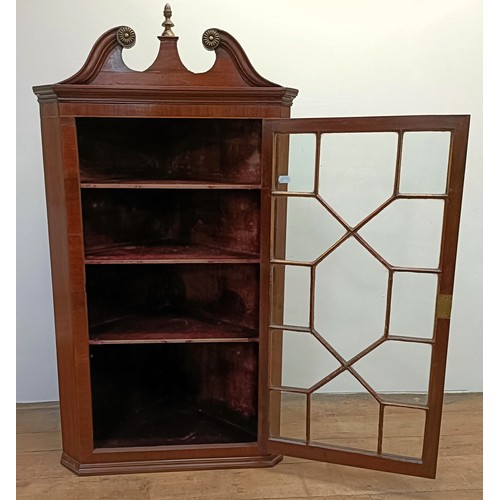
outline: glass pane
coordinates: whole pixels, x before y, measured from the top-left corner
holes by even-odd
[[[271,416],[270,429],[270,437],[277,437],[288,438],[305,441],[306,437],[306,394],[275,391],[270,391]]]
[[[430,370],[431,346],[426,344],[396,341],[391,340],[383,343],[354,364],[353,367],[380,396],[385,401],[425,405],[427,401],[427,396]]]
[[[316,134],[278,134],[276,143],[277,151],[274,178],[274,189],[298,192],[312,192],[314,189],[314,178],[316,147]]]
[[[321,139],[319,193],[339,215],[351,225],[358,223],[390,197],[393,191],[397,151],[398,134],[394,133],[340,133],[336,134],[322,134]]]
[[[423,441],[425,425],[425,411],[416,409],[395,407],[384,407],[384,418],[382,448],[382,453],[407,456],[417,458],[421,458],[423,449]]]
[[[310,426],[310,440],[316,442],[312,444],[326,444],[365,450],[370,451],[377,451],[377,446],[379,415],[380,405],[350,373],[344,372],[311,395]]]
[[[433,274],[415,273],[401,273],[395,272],[393,282],[392,301],[389,334],[397,336],[408,336],[426,338],[432,338],[434,332],[435,310],[436,306],[437,284],[437,275]]]
[[[316,267],[315,319],[314,327],[344,358],[350,359],[383,335],[385,323],[388,270],[382,265],[355,240],[350,238],[336,249]]]
[[[312,262],[331,246],[345,233],[344,229],[316,199],[310,198],[293,197],[286,200],[275,199],[275,222],[274,257],[289,260],[305,262]],[[284,211],[283,202],[286,202],[286,236],[282,233],[283,213],[280,214],[280,210]],[[279,247],[283,245],[285,241],[285,248]]]
[[[439,263],[439,258],[444,204],[443,200],[424,200],[418,199],[414,200],[402,199],[393,202],[358,232],[386,261],[395,266],[412,267],[437,268]]]
[[[440,194],[445,193],[447,177],[450,143],[450,132],[406,132],[403,137],[402,163],[399,192],[404,193],[419,193]]]
[[[278,325],[309,326],[310,296],[310,274],[311,270],[309,267],[285,265],[273,265],[273,278],[272,282],[273,292],[273,301],[274,307],[272,313],[272,323]]]
[[[307,389],[335,370],[340,366],[338,362],[328,350],[310,333],[274,330],[270,332],[272,356],[279,358],[279,353],[282,352],[282,363],[281,370],[277,369],[276,363],[270,375],[271,383],[276,386],[283,386]]]

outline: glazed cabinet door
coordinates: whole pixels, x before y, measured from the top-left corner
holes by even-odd
[[[264,442],[268,452],[424,477],[435,477],[443,400],[446,361],[469,122],[469,116],[410,116],[402,117],[340,118],[265,120],[264,127],[263,158],[269,168],[264,197],[271,220],[268,275],[270,286],[269,312],[264,337],[268,349],[262,359],[266,389]]]

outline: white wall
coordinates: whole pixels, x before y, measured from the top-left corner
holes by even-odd
[[[378,0],[313,1],[284,0],[243,2],[194,0],[186,2],[172,0],[174,32],[180,36],[180,52],[186,65],[194,71],[204,71],[212,65],[214,55],[201,48],[200,36],[207,27],[218,27],[229,32],[239,40],[256,69],[267,79],[301,90],[292,109],[292,117],[393,115],[402,114],[471,114],[472,118],[455,291],[447,380],[447,390],[478,391],[482,386],[482,287],[481,283],[482,133],[482,12],[479,0]],[[135,69],[145,69],[156,56],[157,35],[161,33],[163,2],[157,0],[146,2],[120,0],[68,2],[63,0],[17,1],[18,208],[17,369],[17,401],[57,400],[57,389],[50,275],[38,110],[31,86],[59,81],[71,75],[81,67],[94,41],[107,29],[121,24],[135,28],[138,38],[136,46],[123,54],[126,62]]]

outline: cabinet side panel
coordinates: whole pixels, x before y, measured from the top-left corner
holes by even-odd
[[[76,414],[76,399],[74,390],[75,376],[75,368],[72,362],[73,343],[72,332],[69,269],[69,257],[67,243],[67,225],[60,131],[59,120],[53,108],[57,109],[57,104],[50,104],[42,105],[42,118],[41,122],[45,183],[47,209],[54,310],[56,335],[60,407],[63,448],[69,455],[74,456],[77,450],[76,433],[77,424],[75,420]]]
[[[45,182],[50,248],[56,336],[61,422],[64,452],[71,457],[79,458],[82,452],[89,444],[85,437],[91,424],[90,416],[88,362],[88,346],[86,342],[86,309],[84,287],[83,255],[79,193],[78,171],[74,172],[74,168],[67,168],[66,161],[68,154],[76,157],[76,145],[71,124],[57,116],[57,103],[42,105],[54,109],[42,110],[42,136]]]

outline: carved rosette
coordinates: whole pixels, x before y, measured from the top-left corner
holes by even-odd
[[[116,37],[118,42],[122,47],[127,48],[131,48],[135,43],[136,39],[136,35],[133,29],[127,26],[123,26],[118,29]]]
[[[202,42],[204,46],[207,50],[215,50],[219,46],[220,42],[220,32],[216,29],[212,28],[205,31],[202,36]]]

